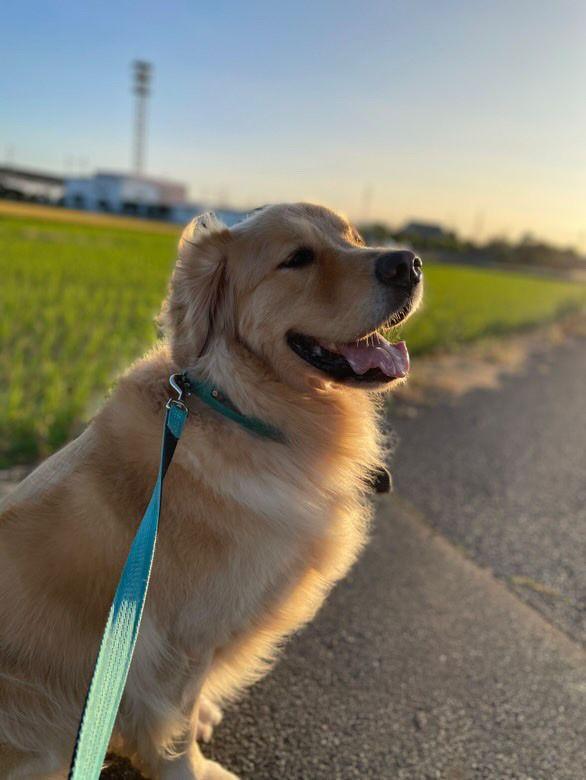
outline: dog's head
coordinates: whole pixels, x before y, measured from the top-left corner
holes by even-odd
[[[321,206],[305,204],[267,206],[229,230],[211,213],[197,218],[185,229],[180,242],[178,259],[164,313],[175,361],[182,368],[194,366],[199,356],[211,349],[220,338],[228,344],[237,342],[269,367],[283,381],[295,387],[309,387],[331,380],[378,390],[405,376],[410,365],[405,343],[391,344],[379,332],[406,319],[421,299],[421,261],[410,251],[366,248],[359,235],[343,217]]]

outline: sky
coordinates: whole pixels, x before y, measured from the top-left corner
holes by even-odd
[[[582,0],[364,0],[352,3],[326,0],[161,1],[29,0],[0,7],[0,161],[70,172],[130,168],[132,128],[131,61],[139,57],[153,63],[155,71],[149,113],[146,173],[187,182],[192,199],[249,208],[269,202],[303,199],[325,203],[359,220],[383,219],[395,227],[410,219],[437,221],[483,241],[495,235],[516,238],[528,232],[552,241],[586,248],[586,3]]]

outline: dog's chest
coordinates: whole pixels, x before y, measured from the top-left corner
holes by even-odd
[[[262,460],[255,468],[251,468],[245,457],[240,465],[223,466],[220,471],[210,468],[211,464],[206,464],[203,452],[194,449],[184,452],[183,457],[188,467],[196,475],[201,475],[209,482],[213,492],[226,502],[226,512],[238,514],[242,511],[256,515],[261,523],[269,522],[271,526],[285,526],[290,529],[309,527],[315,529],[326,517],[330,499],[325,497],[323,487],[314,481],[315,475],[305,473],[298,463],[280,453],[279,458]]]
[[[179,631],[186,649],[199,644],[223,645],[263,623],[265,619],[280,612],[301,581],[307,581],[308,569],[319,570],[322,583],[328,577],[319,559],[333,559],[332,546],[339,546],[348,534],[338,534],[342,507],[348,502],[326,490],[292,463],[285,466],[255,470],[232,468],[224,470],[220,482],[213,487],[223,500],[216,504],[217,523],[225,528],[231,540],[214,559],[212,570],[204,580],[197,578],[181,613]],[[192,456],[190,464],[199,470],[200,463]]]
[[[245,497],[247,505],[240,504],[230,509],[238,529],[234,537],[215,561],[213,569],[204,580],[197,579],[181,616],[181,626],[185,641],[190,645],[204,639],[214,645],[222,645],[263,621],[267,615],[276,613],[311,567],[315,567],[328,535],[328,509],[318,502],[311,502],[301,492],[294,503],[292,493],[278,495],[278,491],[260,501],[254,501],[255,497],[263,495],[262,486],[250,484]],[[257,512],[251,512],[252,502]]]

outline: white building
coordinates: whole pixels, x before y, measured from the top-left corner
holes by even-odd
[[[133,176],[126,174],[103,172],[98,172],[91,177],[71,178],[65,180],[64,205],[70,208],[109,212],[163,219],[172,219],[172,213],[175,208],[186,205],[187,191],[183,184],[167,180]]]
[[[173,181],[108,172],[98,172],[90,177],[66,178],[63,205],[69,208],[116,213],[173,221],[182,224],[187,224],[193,217],[209,210],[209,206],[187,202],[187,190],[185,185]],[[246,217],[246,212],[220,207],[215,210],[219,218],[230,226]]]

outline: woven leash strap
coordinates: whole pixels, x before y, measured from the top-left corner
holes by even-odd
[[[185,423],[188,412],[182,403],[171,400],[167,407],[161,450],[160,466],[154,490],[131,547],[112,604],[82,714],[69,775],[69,780],[98,780],[100,775],[132,660],[146,598],[156,543],[161,504],[163,482]]]

